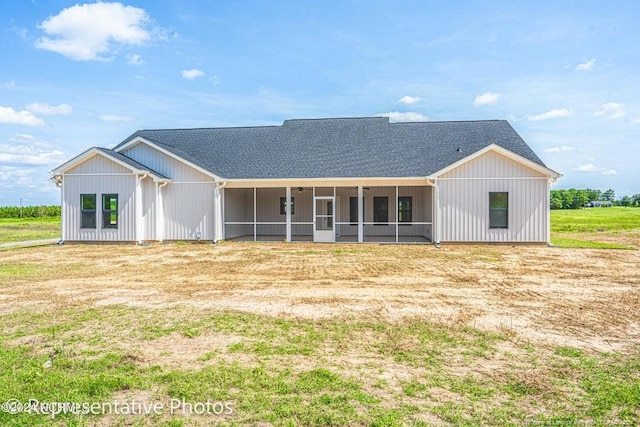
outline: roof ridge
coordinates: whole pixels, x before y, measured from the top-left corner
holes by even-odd
[[[477,119],[475,120],[438,120],[416,121],[412,121],[392,122],[389,124],[414,124],[435,123],[468,123],[491,122],[509,122],[505,119]]]
[[[338,117],[285,119],[281,125],[231,126],[211,127],[181,128],[164,128],[142,129],[137,130],[134,135],[141,132],[181,131],[213,130],[224,129],[249,129],[272,128],[280,128],[289,122],[314,121],[347,120],[365,120],[369,119],[382,120],[386,119],[389,124],[398,125],[404,125],[432,123],[468,123],[491,122],[508,122],[508,119],[487,119],[465,120],[434,120],[418,121],[396,122],[391,122],[388,116],[361,116],[357,117]]]
[[[371,119],[383,119],[381,120],[387,119],[388,121],[389,117],[387,116],[348,116],[346,117],[323,117],[309,118],[305,118],[285,119],[284,122],[295,121],[310,121],[331,120],[348,120]]]
[[[180,131],[187,130],[185,131],[194,130],[205,130],[228,129],[236,129],[249,128],[253,129],[260,128],[277,128],[282,126],[280,125],[262,125],[252,126],[247,125],[243,126],[232,126],[210,127],[183,128],[167,128],[145,129],[141,129],[136,131],[136,133],[140,132],[159,131]]]

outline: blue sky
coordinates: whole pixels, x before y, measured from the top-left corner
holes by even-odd
[[[613,188],[618,196],[640,192],[640,3],[633,1],[538,1],[534,2],[466,1],[208,1],[166,0],[87,3],[47,0],[3,0],[0,4],[0,182],[0,205],[58,203],[60,191],[47,181],[49,170],[92,146],[113,146],[138,129],[263,125],[279,124],[290,118],[345,117],[388,115],[394,120],[456,120],[507,119],[549,166],[565,175],[554,188]]]

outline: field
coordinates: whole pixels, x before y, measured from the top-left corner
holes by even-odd
[[[603,248],[623,249],[640,248],[640,209],[636,208],[612,207],[614,208],[596,208],[577,210],[551,210],[552,238],[552,243],[564,247]]]
[[[432,246],[219,243],[136,246],[73,245],[5,250],[0,252],[0,401],[37,399],[42,402],[117,402],[137,414],[107,413],[99,415],[0,413],[0,425],[262,425],[576,425],[601,424],[636,425],[640,420],[640,252],[636,250],[556,248],[532,246],[445,245],[439,250]],[[578,240],[640,247],[638,227],[612,230],[560,230]],[[138,415],[154,404],[164,405],[158,413]],[[207,413],[203,402],[222,402]]]
[[[55,218],[27,218],[23,219],[3,218],[0,219],[0,244],[9,242],[35,240],[55,238],[60,236],[60,217]]]

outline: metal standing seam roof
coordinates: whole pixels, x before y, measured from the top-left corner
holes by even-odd
[[[147,130],[136,131],[113,150],[138,137],[146,139],[182,158],[218,176],[229,179],[393,177],[417,177],[430,175],[492,144],[496,144],[542,166],[547,167],[506,120],[390,123],[387,117],[304,119],[287,120],[280,126]]]

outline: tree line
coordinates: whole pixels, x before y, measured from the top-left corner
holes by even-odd
[[[583,207],[593,201],[606,201],[610,202],[615,206],[636,207],[640,207],[640,194],[635,194],[632,196],[624,196],[616,201],[614,190],[610,189],[604,192],[599,190],[587,189],[572,189],[566,190],[551,190],[550,199],[551,209],[578,209]]]
[[[49,206],[25,206],[21,207],[17,206],[8,206],[0,207],[0,218],[50,218],[59,217],[61,214],[61,207],[58,205],[53,205]]]

